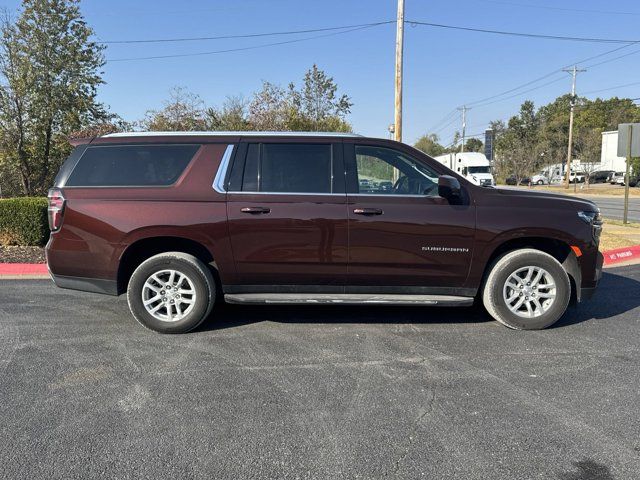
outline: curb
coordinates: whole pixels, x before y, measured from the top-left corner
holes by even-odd
[[[49,272],[46,264],[0,263],[0,279],[30,279],[49,278]]]
[[[602,252],[604,257],[604,266],[614,265],[619,263],[626,262],[636,262],[640,261],[640,245],[634,245],[636,246],[625,247]]]
[[[46,264],[0,263],[0,279],[34,279],[49,278],[50,275]],[[634,262],[640,262],[640,245],[620,248],[602,252],[604,259],[604,267],[620,263]]]

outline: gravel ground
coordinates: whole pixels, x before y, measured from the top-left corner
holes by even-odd
[[[45,257],[44,248],[33,246],[0,246],[0,263],[45,263]]]

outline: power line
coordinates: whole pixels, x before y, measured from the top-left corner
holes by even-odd
[[[602,57],[640,43],[640,40],[632,43],[626,44],[615,48],[568,64],[556,70],[550,72],[542,76],[502,92],[471,102],[466,102],[467,106],[479,107],[501,102],[501,101],[511,99],[519,96],[539,89],[562,80],[562,76],[556,79],[538,86],[502,99],[497,98],[519,90],[523,88],[559,74],[563,69],[567,68],[571,65],[579,64]],[[638,50],[594,64],[587,65],[591,68],[640,52],[640,50]],[[431,129],[428,131],[433,131],[453,115],[457,111],[454,109]],[[451,122],[437,131],[441,131],[454,122]],[[494,99],[499,99],[494,101],[489,101]]]
[[[428,132],[432,132],[438,128],[443,124],[456,115],[457,111],[458,110],[454,108],[431,128],[426,131]]]
[[[622,55],[609,59],[594,64],[586,65],[590,68],[612,62],[613,61],[632,55],[636,54],[640,52],[640,48],[639,50],[635,50],[631,52]]]
[[[616,11],[604,10],[582,9],[559,7],[521,3],[501,1],[499,0],[479,0],[484,2],[497,4],[511,6],[544,9],[550,10],[571,12],[586,13],[608,14],[613,15],[640,15],[640,12],[634,12]]]
[[[371,28],[378,25],[367,25],[364,26],[341,31],[298,39],[276,42],[252,46],[235,48],[204,52],[181,54],[175,54],[139,57],[120,58],[112,59],[107,59],[107,62],[118,62],[133,61],[158,59],[179,58],[210,55],[243,51],[258,49],[274,46],[297,43],[315,39],[329,37],[366,29]]]
[[[438,130],[434,132],[433,133],[437,135],[438,134],[446,129],[450,126],[455,123],[460,119],[458,118],[460,117],[456,116],[452,118],[452,120]]]
[[[352,25],[320,28],[262,33],[244,34],[227,35],[200,37],[167,38],[155,39],[137,39],[101,41],[96,43],[109,45],[110,44],[134,44],[157,43],[184,42],[230,39],[252,38],[312,33],[341,30],[365,27],[370,27],[388,24],[395,23],[395,20],[384,21],[371,23]]]
[[[486,102],[519,90],[525,87],[536,83],[545,79],[561,73],[563,69],[569,68],[571,65],[580,64],[602,57],[634,45],[640,42],[621,46],[571,63],[535,79],[500,93],[472,102],[467,102],[466,105],[479,106],[483,106],[498,102],[503,100],[496,100],[496,102]],[[533,91],[561,80],[559,77],[558,79],[551,81],[532,89],[527,90],[503,99],[504,100],[514,98],[523,94]],[[611,61],[633,54],[638,53],[640,50],[639,50],[618,57],[594,64],[589,64],[588,67],[592,68]]]
[[[583,96],[584,95],[595,93],[617,89],[631,86],[640,85],[640,82],[634,82],[632,83],[631,83],[620,85],[615,86],[601,89],[589,91],[587,92],[583,92]]]
[[[524,94],[529,93],[533,91],[538,90],[547,86],[558,82],[565,79],[562,77],[558,78],[535,87],[515,94],[513,95],[487,102],[480,104],[474,106],[474,108],[478,108],[486,106],[504,101],[521,96]]]
[[[153,39],[139,39],[109,40],[96,42],[102,44],[137,44],[182,42],[205,41],[229,39],[253,38],[323,32],[377,26],[396,23],[396,19],[377,22],[342,26],[272,32],[226,35],[194,37],[161,38]],[[615,43],[630,44],[640,42],[640,40],[613,39],[537,34],[524,32],[516,32],[486,29],[453,25],[440,24],[418,21],[407,20],[404,22],[413,25],[428,26],[432,27],[476,32],[503,35],[552,40],[588,42],[593,43]]]
[[[438,28],[450,29],[502,35],[552,40],[573,41],[593,43],[621,43],[630,44],[640,42],[640,40],[612,39],[599,38],[579,37],[537,34],[495,30],[440,24],[425,22],[408,20],[407,22],[412,25],[428,26]]]

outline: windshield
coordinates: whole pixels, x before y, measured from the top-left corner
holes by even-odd
[[[491,172],[491,167],[489,166],[471,166],[473,167],[468,167],[468,173],[472,174],[481,173],[486,173],[490,174]]]

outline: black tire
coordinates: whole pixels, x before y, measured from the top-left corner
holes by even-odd
[[[568,275],[560,263],[552,256],[544,252],[533,249],[519,249],[507,253],[498,258],[492,265],[483,288],[482,297],[485,308],[490,315],[497,321],[510,328],[520,330],[533,330],[546,328],[560,319],[567,309],[571,296],[571,287]],[[518,270],[529,266],[542,268],[551,276],[555,285],[555,298],[546,311],[535,317],[526,317],[520,316],[510,310],[503,294],[506,282],[510,275]]]
[[[537,183],[539,185],[543,185],[544,183],[544,181],[542,180],[538,180]]]
[[[198,327],[208,316],[215,302],[216,292],[216,286],[215,281],[208,267],[194,256],[180,252],[166,252],[149,258],[138,266],[129,280],[127,295],[128,304],[131,312],[137,321],[146,328],[161,333],[186,333]],[[147,280],[154,274],[164,270],[174,270],[186,276],[191,283],[195,292],[194,302],[184,317],[176,321],[161,320],[153,316],[143,304],[143,288]],[[166,313],[166,307],[162,307]]]

